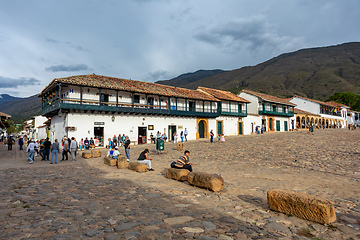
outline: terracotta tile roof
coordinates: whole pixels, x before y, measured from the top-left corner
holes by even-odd
[[[209,94],[218,99],[223,100],[241,102],[246,103],[250,103],[249,101],[234,94],[228,91],[226,91],[214,89],[202,87],[199,86],[197,90],[202,91]]]
[[[71,84],[81,86],[110,89],[133,92],[163,96],[174,97],[203,100],[210,101],[219,101],[219,100],[203,92],[199,91],[175,87],[169,86],[153,83],[137,81],[98,75],[91,74],[87,75],[83,75],[73,76],[62,78],[56,78],[46,87],[43,90],[37,97],[40,97],[57,82],[67,84]]]
[[[295,97],[301,98],[307,100],[323,105],[333,107],[339,108],[343,107],[346,108],[350,108],[350,107],[343,104],[337,103],[332,101],[326,102],[321,101],[312,99],[306,97],[298,96],[300,95],[295,95],[292,99]]]
[[[255,96],[262,99],[263,100],[270,102],[278,103],[287,105],[291,106],[295,106],[297,105],[290,102],[285,99],[280,98],[273,96],[265,94],[252,91],[244,89],[240,92],[244,92]]]
[[[10,118],[11,116],[7,114],[0,112],[0,117],[3,117]]]
[[[309,112],[296,108],[294,110],[295,115],[296,114],[303,114],[316,116],[321,117],[320,115]]]

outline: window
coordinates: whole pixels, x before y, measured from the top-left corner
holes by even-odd
[[[273,111],[273,112],[277,112],[276,105],[272,105]]]
[[[195,102],[193,101],[189,101],[189,111],[196,111],[196,109]]]
[[[140,95],[134,95],[134,103],[140,103]]]
[[[101,102],[109,102],[109,94],[101,93]]]

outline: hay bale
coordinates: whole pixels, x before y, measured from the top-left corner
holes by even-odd
[[[199,187],[208,189],[215,192],[215,191],[219,191],[224,188],[224,181],[222,177],[216,174],[211,174],[199,172],[190,172],[187,177],[187,180],[189,184]]]
[[[135,162],[129,162],[128,168],[131,170],[138,172],[147,172],[148,170],[148,166],[146,164],[142,164]]]
[[[166,177],[172,179],[174,179],[180,181],[187,181],[187,177],[190,172],[189,170],[185,169],[168,168],[166,172]]]
[[[334,207],[332,202],[326,199],[321,198],[303,193],[289,191],[287,190],[281,190],[273,189],[267,192],[267,198],[270,209],[276,211],[296,216],[300,218],[306,219],[312,221],[323,224],[328,224],[336,221],[336,215]]]

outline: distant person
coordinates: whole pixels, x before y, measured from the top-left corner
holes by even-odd
[[[148,170],[150,171],[154,171],[154,170],[151,166],[151,162],[153,159],[154,158],[149,158],[148,155],[149,151],[150,150],[146,149],[142,152],[141,152],[138,158],[137,162],[141,164],[145,164],[148,165]]]
[[[164,135],[163,133],[161,138],[166,142],[167,140],[167,136],[165,132]]]
[[[213,143],[214,134],[212,129],[210,132],[210,142]]]
[[[62,148],[62,160],[60,161],[68,160],[68,153],[69,145],[67,139],[67,137],[64,137],[62,145],[63,145]]]
[[[155,143],[155,138],[152,132],[150,135],[151,144],[152,143],[156,144]]]
[[[184,141],[184,132],[182,130],[180,134],[181,142],[182,144]]]
[[[186,150],[184,153],[184,155],[180,156],[178,160],[171,163],[171,168],[184,169],[186,169],[192,172],[192,165],[193,165],[190,161],[190,151]]]
[[[187,141],[187,139],[188,131],[186,127],[184,133],[185,141]]]
[[[225,142],[225,138],[224,134],[221,134],[220,141],[221,142]]]
[[[22,136],[21,135],[18,141],[19,146],[20,150],[23,150],[23,147],[24,141]]]
[[[10,136],[8,139],[7,143],[8,145],[8,150],[12,151],[10,150],[12,150],[12,146],[15,142],[15,139],[14,141],[13,136]]]
[[[32,164],[34,160],[34,155],[36,147],[36,143],[32,140],[34,139],[31,139],[27,147],[27,151],[26,149],[27,154],[27,158],[30,164]]]
[[[120,152],[118,150],[118,146],[115,146],[115,150],[113,152],[112,158],[117,159],[120,154]]]
[[[55,142],[51,145],[51,149],[50,150],[52,155],[51,156],[51,160],[50,164],[53,164],[54,160],[55,157],[55,164],[57,164],[58,156],[60,148],[59,150],[59,144],[57,139],[55,139]]]
[[[74,137],[71,138],[70,147],[70,152],[72,157],[72,161],[76,161],[76,157],[75,155],[77,148],[77,142],[76,142]]]
[[[174,132],[173,136],[174,138],[174,143],[176,144],[177,143],[177,139],[178,135],[177,132]]]
[[[49,138],[46,138],[46,141],[43,143],[44,147],[44,160],[49,161],[49,158],[51,146],[51,141],[50,143]]]
[[[157,140],[161,138],[161,133],[158,131],[156,136]]]
[[[95,144],[93,138],[91,138],[89,142],[90,145],[90,149],[94,149],[95,148]]]
[[[126,138],[126,141],[124,145],[126,158],[127,158],[127,162],[131,161],[130,160],[130,146],[131,142],[128,136],[124,137]]]
[[[88,150],[89,148],[89,141],[87,137],[86,137],[84,141],[84,149]]]
[[[84,148],[84,141],[82,137],[81,140],[79,142],[79,149],[81,152]]]

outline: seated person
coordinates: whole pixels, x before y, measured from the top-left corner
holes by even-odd
[[[84,147],[87,151],[89,148],[89,141],[87,137],[86,138],[84,141]]]
[[[162,138],[166,143],[167,139],[167,136],[165,132],[162,136]]]
[[[225,142],[225,139],[224,134],[222,134],[220,140],[221,142]]]
[[[93,149],[95,148],[95,144],[93,138],[91,138],[89,144],[90,144],[90,148]]]
[[[175,161],[171,163],[171,168],[186,169],[192,172],[192,164],[189,159],[190,153],[190,151],[186,150],[184,153],[184,155],[179,157],[179,158],[175,163]]]
[[[120,154],[120,152],[118,150],[118,146],[115,146],[115,150],[113,151],[112,158],[117,159]]]
[[[147,164],[149,168],[148,170],[150,171],[154,171],[155,170],[151,168],[151,164],[152,158],[149,158],[148,155],[149,151],[150,150],[146,149],[139,155],[139,157],[137,161],[138,163],[143,164]]]

